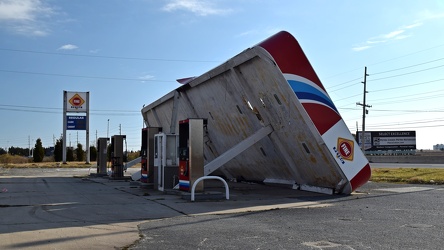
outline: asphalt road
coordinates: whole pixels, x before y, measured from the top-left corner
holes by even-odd
[[[340,197],[336,196],[330,197],[323,196],[299,197],[295,193],[294,202],[313,201],[313,206],[301,207],[293,207],[232,214],[190,215],[146,222],[138,226],[144,238],[129,249],[308,249],[327,249],[331,250],[342,249],[442,249],[444,241],[444,189],[439,186],[387,185],[370,183],[351,196]]]
[[[442,249],[444,239],[444,187],[437,185],[409,185],[368,183],[350,196],[317,194],[279,187],[273,187],[251,183],[230,183],[230,200],[223,199],[190,201],[189,196],[173,192],[163,193],[141,186],[134,182],[122,180],[111,180],[107,178],[88,177],[88,170],[82,169],[0,169],[0,249],[324,249],[328,250],[345,249]],[[211,194],[218,194],[223,188],[210,186]]]

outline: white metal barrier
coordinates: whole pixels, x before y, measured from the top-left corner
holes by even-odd
[[[195,188],[198,183],[203,180],[208,179],[216,179],[222,181],[224,184],[225,185],[226,199],[229,200],[229,190],[227,182],[222,178],[217,176],[204,176],[199,178],[193,183],[191,191],[191,201],[194,201],[195,199]]]

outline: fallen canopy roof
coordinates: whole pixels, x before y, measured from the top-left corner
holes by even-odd
[[[162,127],[164,132],[178,133],[177,121],[189,118],[204,118],[208,119],[204,137],[205,174],[222,174],[228,178],[296,184],[302,187],[317,187],[329,189],[335,192],[348,194],[368,181],[371,173],[369,164],[352,136],[295,38],[286,32],[280,32],[268,39],[232,58],[223,64],[198,77],[187,82],[182,86],[142,109],[142,113],[147,126]],[[212,168],[215,159],[220,159],[224,153],[236,150],[249,141],[248,148],[244,150],[218,168]]]

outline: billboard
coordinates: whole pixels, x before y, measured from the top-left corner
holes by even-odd
[[[365,150],[371,151],[382,150],[411,150],[416,149],[416,131],[366,131],[364,137],[364,142]],[[359,145],[361,145],[362,136],[362,132],[358,131],[356,138]]]

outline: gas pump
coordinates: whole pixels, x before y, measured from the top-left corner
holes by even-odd
[[[97,143],[97,174],[102,175],[106,175],[107,173],[107,146],[109,139],[110,138],[98,138]]]
[[[172,189],[176,185],[176,181],[178,169],[178,158],[177,154],[178,142],[178,136],[174,134],[157,133],[159,134],[154,135],[154,185],[158,190],[163,191],[166,189]]]
[[[140,155],[141,157],[141,177],[140,181],[143,183],[154,183],[154,135],[162,131],[162,128],[156,127],[148,127],[142,129],[142,142]]]
[[[115,135],[111,137],[111,171],[112,169],[111,176],[113,178],[123,178],[124,176],[123,171],[124,173],[124,164],[123,166],[124,158],[124,152],[123,147],[124,139],[126,143],[126,136],[124,135]]]
[[[194,181],[203,176],[204,176],[204,168],[203,145],[203,128],[207,121],[206,119],[187,119],[185,120],[179,121],[179,189],[183,191],[190,191],[190,187],[193,185]],[[199,182],[196,187],[195,191],[203,191],[203,182]]]

